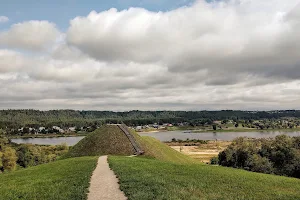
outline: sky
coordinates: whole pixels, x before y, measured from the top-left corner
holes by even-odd
[[[219,110],[223,109],[248,110],[300,109],[300,0],[283,1],[279,0],[219,0],[215,1],[195,0],[119,0],[101,1],[91,0],[85,1],[73,0],[53,1],[37,0],[20,1],[16,0],[1,0],[0,12],[0,109],[41,109],[112,110],[116,111],[141,110]]]

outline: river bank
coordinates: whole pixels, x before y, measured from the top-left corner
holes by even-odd
[[[238,128],[220,129],[215,130],[211,129],[198,129],[187,127],[184,128],[180,127],[170,127],[172,128],[153,130],[144,130],[137,132],[140,133],[158,133],[167,132],[178,131],[194,133],[210,133],[235,132],[300,132],[300,128],[295,128],[277,129],[265,129],[247,128]]]
[[[79,133],[67,134],[39,134],[35,135],[31,134],[25,135],[16,135],[6,136],[10,139],[22,139],[39,138],[51,138],[68,137],[75,137],[86,136],[90,133],[85,132],[87,133],[81,133],[77,134]]]

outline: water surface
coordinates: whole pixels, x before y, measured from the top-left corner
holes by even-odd
[[[282,132],[278,131],[260,132],[214,132],[216,133],[211,132],[191,133],[187,133],[183,131],[168,131],[166,132],[157,132],[143,133],[139,133],[140,135],[145,136],[150,136],[155,138],[161,141],[171,141],[173,137],[177,139],[186,140],[187,138],[191,139],[208,140],[223,140],[230,141],[238,137],[262,138],[272,138],[278,135],[285,134],[291,136],[300,136],[300,132],[299,131],[293,132]]]
[[[84,136],[78,136],[74,137],[61,137],[43,138],[23,138],[11,139],[13,143],[14,142],[20,144],[30,144],[47,145],[59,145],[65,143],[69,146],[72,146],[79,142],[80,140],[84,138]]]

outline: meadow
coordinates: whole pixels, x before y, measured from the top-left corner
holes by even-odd
[[[97,161],[97,157],[82,157],[78,158],[73,158],[57,161],[50,163],[6,173],[0,175],[0,200],[13,200],[17,199],[28,200],[80,200],[86,199],[91,175],[96,166]]]
[[[300,179],[282,177],[273,175],[262,174],[235,169],[230,168],[197,164],[178,164],[154,159],[134,157],[135,158],[110,156],[109,161],[110,165],[119,178],[121,190],[124,191],[129,200],[148,200],[152,199],[161,200],[165,199],[180,200],[213,200],[218,199],[235,200],[239,199],[252,200],[299,200],[300,194]]]

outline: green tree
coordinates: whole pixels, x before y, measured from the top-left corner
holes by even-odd
[[[16,164],[17,158],[15,149],[14,149],[10,147],[5,147],[7,148],[4,148],[2,155],[2,160],[3,170],[6,171],[11,171],[15,170],[16,166]]]
[[[273,173],[274,170],[272,164],[269,159],[265,157],[261,157],[260,155],[255,154],[249,158],[248,165],[251,170],[251,171],[265,173],[269,174]]]

